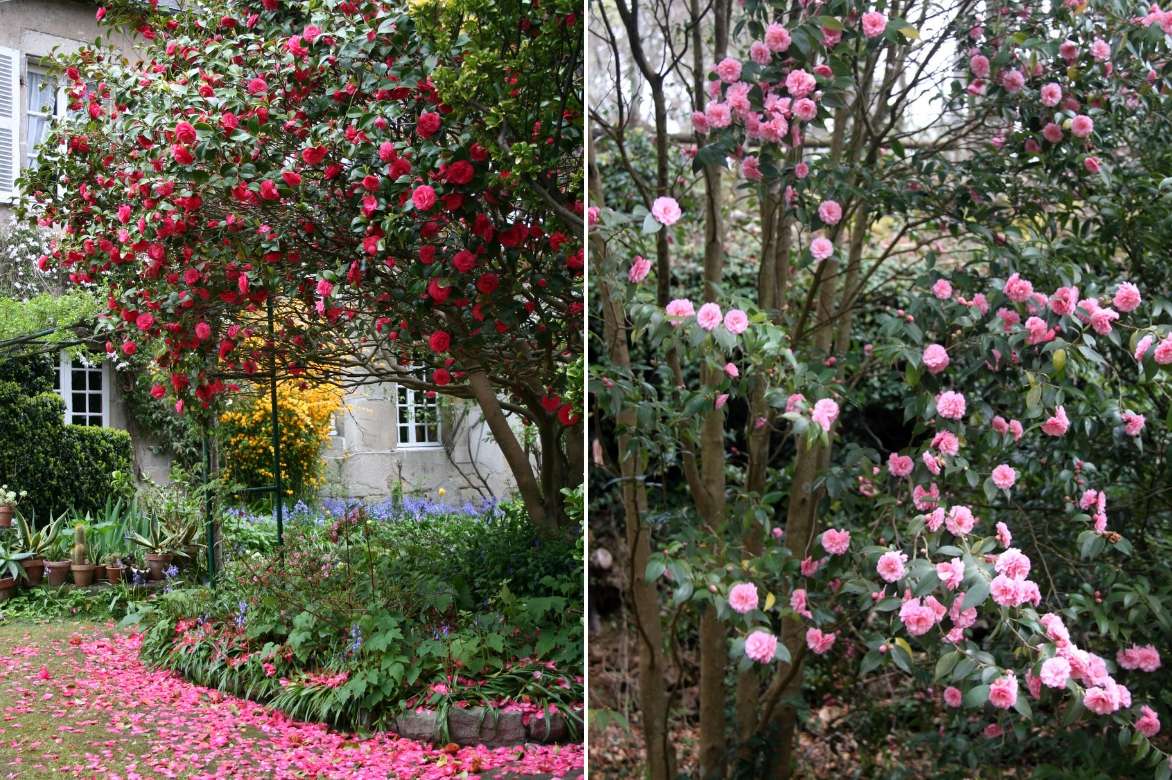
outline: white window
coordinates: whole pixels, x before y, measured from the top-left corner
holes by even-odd
[[[56,76],[52,75],[44,69],[30,63],[26,69],[26,137],[24,166],[30,168],[36,167],[36,149],[46,138],[55,119],[65,116],[67,102],[63,87]]]
[[[65,402],[65,422],[69,424],[96,426],[109,426],[109,377],[105,361],[89,364],[62,351],[54,388]]]
[[[417,447],[435,447],[441,445],[441,421],[438,400],[434,394],[398,385],[397,390],[397,405],[398,446],[402,448]]]

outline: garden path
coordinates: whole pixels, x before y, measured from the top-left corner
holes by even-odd
[[[383,733],[365,737],[335,732],[319,724],[299,722],[264,706],[192,684],[171,673],[148,669],[137,659],[138,637],[100,624],[75,622],[3,624],[0,616],[0,778],[95,777],[122,780],[141,778],[418,778],[481,778],[496,780],[524,778],[582,777],[583,752],[580,745],[491,749],[472,747],[442,749]]]

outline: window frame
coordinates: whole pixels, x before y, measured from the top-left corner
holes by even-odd
[[[87,366],[77,359],[78,368],[88,371],[99,371],[101,378],[101,423],[96,426],[89,422],[81,423],[74,421],[72,373],[75,369],[75,360],[65,351],[60,351],[57,374],[58,380],[55,389],[64,402],[64,420],[66,424],[86,425],[88,427],[110,427],[110,404],[111,400],[110,369],[108,362],[104,360],[93,365]],[[93,416],[88,410],[83,413],[87,418]],[[87,388],[84,392],[91,394],[94,392]]]
[[[30,74],[36,74],[48,80],[54,75],[49,69],[40,64],[39,58],[26,54],[24,61],[22,116],[23,153],[21,157],[21,170],[32,169],[36,147],[32,145],[30,135],[31,125],[30,116],[34,115],[48,120],[50,129],[53,123],[66,117],[68,113],[66,87],[63,81],[57,76],[56,97],[53,114],[45,114],[29,111],[29,105],[33,88],[31,82]]]
[[[428,400],[425,391],[415,389],[402,384],[396,384],[395,401],[395,416],[396,448],[401,449],[437,449],[443,447],[443,421],[438,396]],[[420,424],[426,429],[433,427],[428,422],[418,423],[415,416],[416,409],[426,409],[430,407],[435,409],[435,441],[418,441],[417,431]],[[408,437],[404,440],[404,427],[407,431]],[[408,416],[406,420],[402,417],[405,410]]]

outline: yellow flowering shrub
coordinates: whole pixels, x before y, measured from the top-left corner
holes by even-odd
[[[285,380],[278,383],[277,396],[282,468],[283,492],[287,496],[309,497],[323,482],[322,449],[328,440],[333,424],[333,414],[341,407],[342,391],[329,385],[310,385],[298,380]],[[260,385],[250,394],[238,397],[220,417],[221,462],[223,471],[228,480],[251,488],[271,485],[274,481],[270,400],[267,385]]]

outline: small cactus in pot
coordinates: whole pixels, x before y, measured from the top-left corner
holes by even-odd
[[[74,540],[71,557],[71,570],[73,574],[75,584],[81,587],[86,587],[93,584],[96,565],[89,563],[89,550],[86,540],[86,526],[80,523],[74,527]]]

